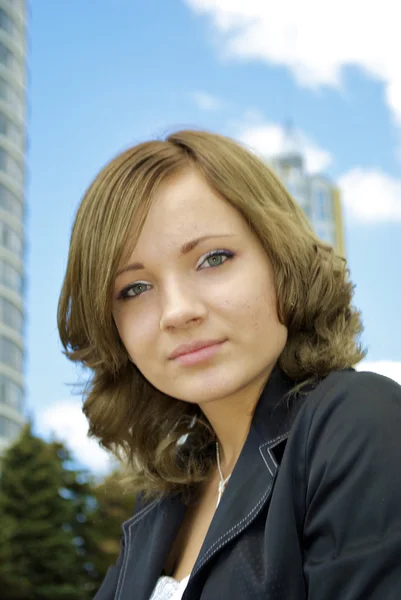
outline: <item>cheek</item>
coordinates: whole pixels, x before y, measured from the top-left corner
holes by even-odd
[[[114,315],[114,319],[120,337],[130,357],[135,361],[142,356],[147,354],[150,349],[156,347],[154,343],[155,337],[155,322],[150,315],[145,312],[138,313],[137,311],[133,312],[127,307]]]
[[[274,287],[271,278],[260,277],[245,277],[235,286],[230,286],[229,294],[225,293],[218,300],[215,306],[226,321],[230,322],[233,328],[245,343],[253,348],[269,348],[276,353],[280,354],[285,345],[287,338],[287,330],[280,322],[278,317],[276,296]]]
[[[213,295],[212,303],[217,310],[225,314],[226,317],[237,321],[237,323],[246,321],[250,327],[259,327],[267,321],[271,321],[278,320],[277,311],[277,305],[274,287],[270,278],[262,277],[253,276],[249,275],[242,277],[240,281],[234,282],[228,287],[217,289]]]

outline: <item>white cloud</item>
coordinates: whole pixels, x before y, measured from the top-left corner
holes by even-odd
[[[362,223],[386,223],[401,222],[401,180],[393,178],[378,170],[355,168],[342,175],[337,182],[342,194],[342,200],[347,220]],[[332,156],[328,151],[321,147],[304,132],[297,130],[295,134],[289,137],[285,127],[272,123],[267,123],[260,115],[251,113],[252,118],[246,118],[245,122],[233,124],[237,131],[236,137],[250,149],[264,157],[269,158],[294,148],[303,154],[307,172],[312,173],[324,172],[332,163]]]
[[[358,365],[357,370],[360,371],[371,371],[390,378],[392,379],[401,385],[401,361],[363,361]]]
[[[241,141],[251,149],[263,156],[270,157],[277,155],[290,149],[289,146],[293,143],[284,127],[271,123],[262,122],[254,124],[246,125],[241,128],[237,137]],[[329,152],[321,148],[303,132],[297,130],[295,143],[296,149],[302,153],[305,159],[306,170],[311,173],[322,172],[332,163],[332,157]]]
[[[401,222],[401,180],[393,178],[377,170],[366,170],[359,168],[355,168],[345,174],[339,179],[338,184],[342,192],[343,202],[348,216],[360,221],[376,223],[381,222]]]
[[[207,111],[214,111],[220,109],[222,106],[222,102],[216,97],[206,92],[202,91],[192,92],[192,97],[196,105],[201,109]]]
[[[268,0],[184,0],[195,13],[209,16],[219,36],[217,42],[225,56],[240,59],[264,60],[268,63],[287,67],[297,81],[304,86],[316,88],[326,85],[341,88],[344,69],[350,66],[358,67],[369,76],[384,83],[384,97],[396,123],[401,129],[401,71],[398,58],[401,50],[401,38],[399,34],[398,3],[393,0],[384,0],[380,3],[368,3],[363,0],[338,0],[335,4],[313,0],[283,0],[279,3]],[[355,168],[344,174],[339,181],[347,217],[360,222],[401,222],[401,179],[395,179],[378,170]],[[256,118],[244,128],[237,137],[261,154],[270,156],[282,151],[284,140],[283,129],[277,125],[264,123]],[[332,156],[307,136],[301,133],[299,145],[305,156],[307,170],[311,172],[323,171],[331,162]]]
[[[37,426],[41,435],[45,437],[50,437],[53,435],[57,439],[65,443],[77,461],[97,474],[103,474],[111,470],[113,463],[111,456],[102,449],[101,449],[96,441],[87,437],[88,425],[86,418],[82,412],[81,402],[74,399],[66,399],[56,402],[39,414]]]
[[[384,83],[386,100],[397,123],[401,126],[401,71],[398,58],[401,50],[401,39],[399,31],[399,3],[394,0],[383,0],[379,3],[362,0],[338,0],[334,4],[316,0],[282,0],[278,2],[271,0],[184,0],[196,13],[209,16],[220,37],[221,50],[226,57],[262,60],[268,63],[287,67],[301,85],[315,88],[325,85],[341,87],[344,68],[348,66],[356,66],[371,77]]]

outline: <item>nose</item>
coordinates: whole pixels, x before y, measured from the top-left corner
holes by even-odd
[[[165,289],[163,296],[163,303],[160,321],[160,329],[163,331],[167,330],[187,328],[194,324],[202,322],[205,318],[206,314],[206,307],[195,291],[187,286],[175,282],[169,284],[168,289]]]

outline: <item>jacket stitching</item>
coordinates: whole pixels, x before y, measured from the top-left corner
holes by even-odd
[[[249,520],[252,515],[264,501],[269,494],[272,488],[273,482],[271,482],[266,492],[258,502],[248,514],[247,516],[230,528],[230,529],[217,539],[207,551],[199,564],[197,570],[200,569],[213,551],[216,545],[221,542],[219,546],[217,546],[216,551],[223,545],[223,540],[228,536],[228,542],[231,538],[229,536],[234,529],[239,529],[238,534],[244,529],[246,524],[245,522]],[[271,475],[274,476],[274,475],[262,452],[262,448],[265,446],[272,446],[276,443],[288,437],[288,433],[277,436],[277,437],[261,445],[259,448],[260,453]],[[274,464],[277,465],[270,451],[270,447],[268,448],[269,454],[272,459]],[[244,527],[239,527],[244,523]]]
[[[121,594],[126,574],[127,566],[128,566],[130,549],[131,543],[131,528],[144,516],[151,510],[158,501],[156,501],[140,510],[138,514],[133,516],[131,520],[132,520],[128,528],[128,541],[127,538],[127,533],[125,529],[123,529],[125,546],[125,555],[123,561],[123,566],[120,572],[118,580],[115,600],[119,600],[121,598]],[[130,520],[126,522],[127,524]]]
[[[252,515],[264,501],[269,494],[272,487],[272,482],[263,496],[248,514],[247,516],[242,519],[216,540],[208,550],[200,562],[196,570],[197,571],[201,568],[215,548],[217,552],[223,544],[223,540],[228,537],[229,542],[231,538],[229,537],[233,530],[240,528],[237,532],[239,533],[245,528],[246,524],[245,522],[249,520]],[[241,528],[239,527],[243,524],[245,525]],[[216,547],[217,543],[219,545]]]
[[[143,514],[147,513],[150,508],[153,508],[154,504],[155,506],[159,500],[154,500],[151,504],[144,507],[138,512],[136,513],[125,522],[124,521],[123,526],[129,524],[129,527],[130,526],[136,522],[141,518]]]
[[[259,449],[260,453],[265,464],[271,475],[272,476],[274,476],[273,472],[266,460],[265,456],[263,455],[262,448],[267,445],[269,444],[267,443],[264,444],[259,447]],[[270,450],[269,448],[268,451],[271,458]]]
[[[274,474],[272,470],[268,464],[264,455],[263,454],[262,449],[266,446],[268,446],[268,453],[276,469],[278,468],[278,465],[271,451],[272,446],[278,443],[284,439],[288,437],[288,433],[286,433],[279,436],[278,436],[272,440],[261,445],[259,448],[260,453],[271,475],[274,476]]]
[[[278,464],[272,452],[271,448],[269,448],[268,451],[268,453],[271,459],[276,470],[276,472],[278,468]]]
[[[286,438],[288,438],[289,432],[287,432],[285,433],[280,435],[275,438],[264,444],[262,445],[267,445],[271,448],[274,444],[275,445],[281,441]]]
[[[158,500],[143,508],[135,515],[123,524],[128,526],[128,541],[127,538],[127,532],[123,528],[126,553],[123,560],[123,568],[121,569],[117,584],[116,600],[120,600],[129,560],[131,541],[132,527],[143,517],[157,504]],[[226,537],[228,542],[232,538],[231,534],[235,529],[238,534],[244,529],[248,521],[259,507],[264,501],[270,492],[272,486],[272,482],[263,496],[247,515],[216,540],[208,550],[199,564],[197,571],[203,566],[214,550],[218,551],[223,544]],[[275,467],[278,466],[271,452],[271,447],[275,444],[288,437],[288,433],[277,436],[277,437],[261,445],[259,448],[260,453],[265,464],[271,475],[275,476],[267,461],[261,449],[268,445],[268,453]]]

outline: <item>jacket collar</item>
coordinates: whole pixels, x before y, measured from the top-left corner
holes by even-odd
[[[295,383],[285,376],[277,367],[272,373],[263,391],[255,411],[247,438],[211,524],[188,583],[188,589],[193,580],[198,577],[207,563],[229,542],[246,529],[269,501],[282,452],[292,424],[301,402],[290,400],[286,397]],[[125,549],[115,600],[127,600],[132,597],[133,589],[137,600],[147,600],[150,596],[163,567],[170,548],[185,515],[186,507],[178,497],[168,497],[145,506],[123,525]]]

